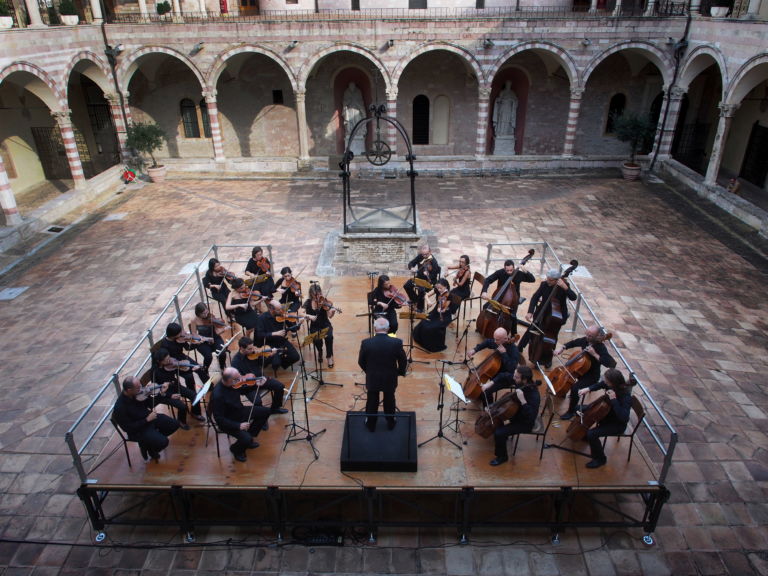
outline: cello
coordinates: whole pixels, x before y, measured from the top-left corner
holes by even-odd
[[[521,406],[520,401],[515,390],[507,393],[498,400],[489,406],[477,419],[475,425],[475,432],[483,438],[488,438],[493,435],[494,431],[498,428],[502,426],[504,421],[513,418],[516,414]]]
[[[564,271],[552,289],[546,301],[542,304],[538,313],[531,325],[539,330],[533,332],[530,337],[529,360],[534,364],[541,361],[544,365],[551,362],[553,352],[566,311],[562,310],[558,294],[561,289],[559,285],[560,280],[565,281],[570,274],[578,267],[578,261],[574,259],[570,261],[570,266]],[[550,307],[550,312],[545,319],[544,314]]]
[[[481,310],[476,322],[476,330],[486,338],[490,338],[495,330],[500,327],[505,328],[508,333],[514,333],[515,316],[519,302],[519,293],[513,281],[519,273],[520,267],[524,266],[533,256],[536,250],[530,249],[527,255],[522,259],[512,275],[494,293],[488,305]]]
[[[562,366],[557,366],[550,372],[548,376],[555,391],[558,397],[564,398],[571,387],[578,379],[589,371],[594,360],[589,351],[592,347],[591,343],[587,348],[569,358]],[[612,339],[612,333],[605,333],[601,331],[601,337],[597,342],[604,342]]]
[[[476,367],[470,365],[470,371],[466,380],[463,385],[463,390],[465,397],[474,400],[479,399],[483,393],[481,385],[486,382],[498,373],[502,365],[502,358],[500,353],[495,350],[490,354]]]
[[[604,394],[589,406],[583,413],[579,413],[579,417],[573,419],[569,425],[566,433],[567,437],[573,441],[580,441],[584,439],[589,429],[594,425],[606,417],[611,412],[611,405],[607,395],[608,394]]]

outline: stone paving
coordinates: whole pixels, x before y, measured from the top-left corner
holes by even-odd
[[[384,530],[376,547],[350,537],[343,549],[270,545],[270,534],[223,529],[198,531],[198,542],[217,542],[217,546],[183,547],[178,532],[143,528],[110,530],[110,545],[93,545],[93,533],[75,494],[77,479],[62,437],[99,385],[124,356],[179,283],[182,266],[199,258],[212,243],[272,243],[278,264],[315,270],[327,236],[340,230],[340,181],[317,179],[211,181],[178,180],[126,192],[102,206],[0,278],[0,288],[29,286],[16,300],[0,302],[3,380],[0,420],[0,575],[156,575],[361,573],[436,574],[675,574],[768,574],[768,398],[766,394],[766,253],[764,240],[752,236],[746,244],[733,235],[741,230],[722,213],[662,184],[625,183],[619,180],[570,177],[544,179],[422,178],[416,183],[421,226],[436,241],[436,253],[443,262],[468,253],[479,270],[489,242],[547,240],[564,259],[577,258],[592,275],[578,284],[678,430],[680,439],[668,484],[672,494],[657,528],[655,547],[645,548],[639,531],[583,529],[562,533],[560,546],[551,545],[546,531],[473,531],[471,546],[458,546],[452,530]]]

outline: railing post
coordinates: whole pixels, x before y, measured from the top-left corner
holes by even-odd
[[[154,346],[155,342],[154,342],[152,333],[151,329],[147,329],[147,339],[150,345],[150,349]]]
[[[182,322],[182,319],[181,310],[178,297],[178,294],[174,294],[173,299],[174,307],[176,311],[176,320],[181,326]]]
[[[659,478],[659,483],[663,485],[665,484],[666,477],[669,471],[669,469],[672,463],[672,457],[676,446],[677,440],[677,432],[671,432],[670,442],[666,452],[661,472]]]
[[[81,459],[74,442],[74,438],[72,432],[67,432],[65,436],[65,441],[69,448],[73,459],[73,463],[80,479],[81,483],[83,483],[87,480],[87,476],[83,467]]]
[[[582,294],[579,290],[576,303],[574,307],[573,322],[571,332],[575,332],[576,330],[582,299]]]
[[[548,248],[548,243],[544,242],[543,245],[541,258],[540,265],[540,269],[539,276],[543,276],[546,263],[547,252]]]
[[[493,244],[489,243],[487,245],[487,251],[486,262],[485,273],[486,277],[489,273],[489,270],[491,254]]]
[[[117,373],[113,373],[112,377],[111,379],[114,385],[116,393],[119,395],[122,393],[121,384],[120,386],[119,376]]]
[[[205,301],[206,300],[204,288],[200,274],[199,270],[199,266],[195,266],[195,273],[197,280],[198,285],[198,289],[201,301]]]

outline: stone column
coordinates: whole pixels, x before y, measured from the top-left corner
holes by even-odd
[[[491,88],[486,86],[479,86],[478,99],[476,129],[476,144],[475,155],[477,159],[483,159],[487,156],[488,134],[488,128],[490,104],[490,100]]]
[[[43,21],[40,13],[40,9],[37,0],[25,0],[25,4],[30,20],[30,27],[33,28],[41,27],[45,27],[46,25]]]
[[[146,0],[139,0],[139,6],[141,15],[146,18],[149,17],[149,12],[147,7]]]
[[[86,181],[76,144],[72,123],[70,117],[70,110],[63,111],[51,112],[60,129],[71,174],[74,181],[75,188],[80,188],[86,185]]]
[[[172,6],[173,14],[176,16],[181,16],[181,10],[180,1],[178,0],[172,0]]]
[[[750,19],[748,20],[756,19],[759,13],[760,6],[761,4],[761,0],[749,0],[748,8],[746,13],[742,17],[742,19]]]
[[[202,93],[205,99],[212,139],[214,152],[214,158],[216,162],[223,162],[226,160],[224,152],[221,130],[218,115],[216,95],[216,90]]]
[[[103,20],[103,14],[101,8],[100,0],[90,0],[90,5],[93,19],[92,24],[101,24]]]
[[[700,15],[701,11],[701,0],[691,0],[689,9],[691,15]]]
[[[580,112],[581,101],[584,92],[584,88],[573,88],[570,93],[570,102],[563,151],[563,156],[569,157],[573,156]]]
[[[207,13],[205,0],[199,0],[198,4],[198,8],[201,14],[202,15],[206,15]]]
[[[115,128],[121,159],[125,162],[127,157],[126,152],[126,129],[119,97],[113,93],[105,93],[104,96],[109,105],[111,117]]]
[[[721,103],[719,106],[720,110],[720,116],[716,135],[714,140],[704,183],[709,186],[715,185],[719,171],[722,157],[723,150],[727,142],[728,135],[733,116],[739,105]]]
[[[621,9],[622,4],[622,0],[616,0],[616,2],[614,10],[612,14],[615,17],[620,16],[622,8]]]
[[[591,0],[590,4],[589,13],[595,13],[597,12],[597,8],[598,0]]]
[[[643,16],[648,17],[649,17],[654,15],[655,7],[655,0],[648,0],[647,6]]]
[[[662,114],[658,128],[659,132],[657,157],[661,159],[669,158],[671,154],[671,149],[675,134],[675,131],[678,123],[681,106],[685,91],[679,87],[675,86],[665,92],[664,101],[662,104],[662,111],[666,109],[668,99],[669,101],[669,109],[668,109],[666,125],[662,124],[664,119]]]
[[[309,132],[306,116],[306,101],[305,103],[306,94],[304,90],[297,90],[295,93],[296,109],[299,143],[299,165],[304,166],[308,165],[310,159],[308,150],[309,142],[308,134]]]
[[[397,101],[398,93],[397,89],[392,89],[386,93],[386,113],[390,118],[397,119]],[[390,147],[393,157],[396,153],[396,149],[398,140],[398,134],[397,130],[393,124],[386,122],[386,134],[387,142]]]
[[[22,219],[19,213],[14,195],[3,163],[2,156],[0,156],[0,206],[2,209],[6,226],[15,226],[21,224]]]

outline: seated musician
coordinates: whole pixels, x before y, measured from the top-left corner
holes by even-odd
[[[541,399],[538,387],[538,383],[533,381],[533,372],[529,366],[519,366],[514,374],[515,389],[511,392],[516,395],[520,405],[519,409],[509,422],[494,430],[495,458],[489,462],[491,466],[498,466],[508,461],[507,440],[512,436],[522,433],[527,433],[531,431],[535,424],[540,405]]]
[[[180,372],[175,359],[171,357],[167,349],[162,347],[153,353],[152,382],[166,386],[164,390],[157,396],[156,402],[172,406],[176,409],[181,428],[185,430],[189,429],[187,422],[187,401],[192,404],[196,397],[196,393],[186,386],[180,386],[179,376]],[[201,406],[198,404],[192,407],[193,416],[199,421],[206,421],[201,412]]]
[[[213,355],[216,350],[220,351],[217,357],[221,371],[226,367],[226,351],[224,348],[224,341],[220,334],[228,328],[227,323],[212,314],[207,304],[201,302],[196,305],[194,310],[195,316],[191,323],[191,332],[205,338],[211,338],[213,341],[204,340],[198,345],[197,350],[202,355],[204,368],[208,371],[213,359]]]
[[[184,353],[188,350],[196,349],[203,341],[194,341],[190,339],[190,335],[182,333],[182,328],[178,323],[172,322],[167,325],[165,337],[161,341],[160,347],[165,348],[171,357],[182,364],[179,368],[178,374],[184,381],[186,387],[194,393],[196,392],[196,385],[194,379],[193,372],[197,372],[203,382],[207,381],[209,377],[207,370],[195,362]]]
[[[448,266],[447,270],[457,270],[456,276],[454,277],[450,294],[455,297],[457,301],[464,300],[470,296],[471,277],[470,260],[468,255],[461,255],[457,266]]]
[[[416,342],[426,350],[430,352],[438,352],[446,349],[445,341],[446,329],[452,320],[452,316],[457,307],[450,298],[448,281],[441,277],[434,286],[438,295],[434,306],[427,318],[414,327],[413,337]]]
[[[566,280],[562,279],[559,269],[550,269],[545,278],[531,298],[525,320],[531,323],[535,318],[539,320],[538,327],[544,326],[552,315],[552,304],[550,296],[557,285],[561,289],[557,291],[556,296],[562,316],[559,322],[560,326],[564,325],[568,318],[568,309],[566,300],[576,301],[577,296]],[[522,352],[530,340],[531,331],[527,331],[520,341],[518,348]],[[551,357],[541,357],[542,364],[547,368],[551,367]]]
[[[299,353],[287,338],[288,334],[297,330],[300,322],[293,319],[288,318],[281,303],[276,300],[270,300],[267,304],[269,310],[258,317],[255,342],[260,346],[267,346],[284,349],[270,359],[274,370],[281,366],[285,370],[300,359]]]
[[[226,281],[228,279],[235,279],[221,264],[217,258],[211,258],[208,263],[208,269],[203,278],[203,286],[208,289],[213,299],[223,305],[227,302],[230,291]]]
[[[221,380],[215,387],[211,396],[211,406],[214,418],[219,429],[237,440],[229,448],[235,459],[241,462],[246,462],[246,449],[259,447],[259,443],[255,439],[266,424],[269,416],[269,408],[254,405],[248,406],[243,404],[242,396],[249,392],[250,386],[236,387],[242,377],[237,368],[229,367],[223,371]]]
[[[169,442],[168,437],[179,428],[179,423],[165,414],[159,414],[151,409],[148,400],[137,400],[142,388],[139,379],[133,376],[128,376],[122,382],[122,392],[116,401],[113,410],[114,419],[130,440],[138,442],[142,457],[145,461],[149,459],[158,460],[161,452],[167,447]]]
[[[265,363],[271,364],[271,357],[278,355],[276,350],[272,350],[266,355],[260,355],[258,350],[254,345],[253,340],[247,337],[241,337],[238,341],[238,351],[232,358],[232,366],[247,377],[262,377]],[[287,409],[282,407],[285,388],[283,384],[274,378],[267,378],[265,382],[258,387],[262,390],[269,391],[272,395],[271,414],[279,414],[288,413]],[[256,391],[254,395],[249,395],[249,399],[257,405],[262,405],[260,391]]]
[[[419,255],[418,255],[408,263],[408,268],[415,272],[415,277],[425,281],[432,285],[436,283],[440,275],[440,267],[434,255],[432,254],[429,246],[425,244],[420,247]],[[425,308],[425,301],[426,289],[422,287],[417,286],[413,279],[409,279],[404,285],[404,289],[412,303],[414,303],[417,312],[424,312]]]
[[[631,389],[632,385],[627,383],[622,373],[614,368],[606,370],[602,381],[579,391],[580,398],[584,396],[589,392],[604,389],[611,407],[610,412],[594,427],[587,431],[587,439],[589,443],[592,460],[586,464],[586,468],[597,468],[606,464],[607,460],[601,438],[607,436],[622,434],[626,428],[630,418],[632,399]],[[588,410],[587,406],[584,411]]]
[[[605,334],[601,328],[595,325],[591,325],[587,329],[584,337],[578,338],[565,343],[555,354],[560,355],[565,349],[578,348],[588,353],[593,360],[590,364],[589,370],[578,378],[570,388],[568,410],[559,417],[563,420],[570,420],[575,413],[580,390],[596,384],[600,378],[601,366],[608,368],[615,368],[616,362],[609,353],[607,348],[603,341]]]
[[[334,316],[337,310],[323,295],[321,286],[317,283],[312,283],[309,289],[309,297],[303,304],[303,308],[310,323],[308,329],[310,333],[317,333],[323,330],[327,329],[327,333],[324,339],[317,338],[313,341],[319,362],[322,362],[323,348],[323,344],[325,344],[328,369],[334,367],[334,351],[333,346],[334,342],[333,331],[333,327],[330,321]]]
[[[474,349],[468,352],[468,358],[470,359],[479,351],[485,349],[492,349],[498,351],[501,356],[501,367],[499,371],[496,375],[481,386],[483,393],[480,397],[483,404],[489,404],[488,396],[504,388],[511,388],[514,381],[514,374],[520,359],[519,351],[510,338],[508,332],[503,328],[497,328],[493,334],[493,338],[484,340],[475,346]]]
[[[247,263],[244,274],[249,279],[266,276],[266,278],[258,282],[255,282],[253,287],[261,294],[271,298],[275,290],[275,284],[272,276],[271,265],[270,261],[263,255],[263,249],[259,246],[252,248],[252,256]]]
[[[275,283],[275,291],[280,294],[279,301],[290,312],[296,312],[300,307],[302,303],[302,296],[301,283],[294,278],[290,267],[283,267],[281,270],[281,278]]]
[[[371,300],[373,307],[373,312],[376,317],[384,316],[388,321],[390,333],[396,333],[398,328],[398,320],[397,309],[401,308],[408,298],[400,294],[392,284],[388,275],[380,275],[377,281],[377,285],[373,292]]]
[[[493,294],[494,298],[502,298],[498,293],[511,277],[512,283],[519,299],[520,293],[520,286],[522,282],[532,283],[536,280],[535,276],[531,273],[523,266],[519,267],[515,275],[516,269],[513,260],[507,259],[504,263],[504,267],[497,270],[486,278],[483,284],[480,297],[484,300],[490,300],[489,291],[491,285],[496,281],[496,288]],[[509,312],[513,320],[511,333],[517,333],[516,309],[511,309]],[[486,304],[485,308],[489,308],[490,304]]]
[[[244,328],[246,332],[252,332],[255,328],[259,314],[254,307],[254,301],[259,299],[260,295],[255,289],[247,287],[242,279],[237,278],[232,281],[233,290],[229,295],[225,305],[225,309],[234,315],[235,321]]]

